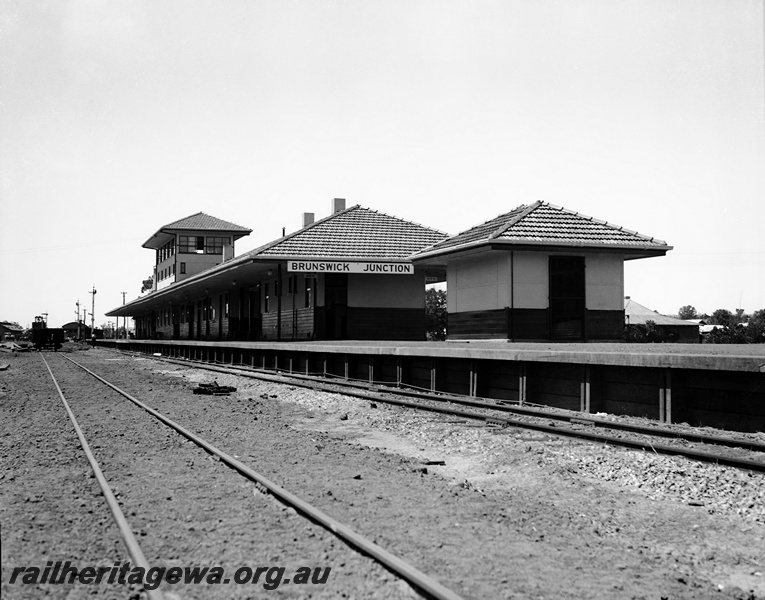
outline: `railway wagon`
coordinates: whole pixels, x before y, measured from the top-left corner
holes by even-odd
[[[61,348],[65,338],[65,332],[63,328],[48,328],[46,322],[43,317],[37,316],[32,326],[32,342],[35,349],[39,351],[45,348],[53,348],[55,351]]]

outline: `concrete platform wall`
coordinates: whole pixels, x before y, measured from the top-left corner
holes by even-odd
[[[493,399],[522,404],[548,406],[591,414],[600,412],[648,418],[664,423],[680,423],[751,432],[765,431],[765,358],[758,356],[663,355],[659,353],[617,353],[588,351],[507,349],[501,347],[461,345],[383,345],[358,342],[339,344],[283,343],[123,340],[117,342],[104,340],[98,344],[128,350],[194,360],[348,379],[382,385],[407,386],[429,391]]]

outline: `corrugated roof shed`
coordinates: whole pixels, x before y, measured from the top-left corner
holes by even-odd
[[[665,251],[671,249],[666,242],[560,207],[539,201],[529,205],[522,205],[511,211],[449,238],[422,251],[420,255],[434,254],[488,244],[537,245],[558,245],[563,246],[623,248],[629,250],[642,249],[656,251]]]
[[[652,320],[656,325],[664,325],[694,327],[698,329],[698,325],[676,318],[662,315],[640,304],[627,297],[624,304],[625,318],[629,324],[639,324],[643,325]]]

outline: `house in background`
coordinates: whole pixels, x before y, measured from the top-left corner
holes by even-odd
[[[23,336],[24,332],[23,328],[9,322],[0,322],[0,342],[8,340],[19,340]]]
[[[673,317],[662,315],[636,302],[628,296],[624,299],[625,323],[631,325],[646,325],[649,321],[653,322],[666,340],[673,343],[700,343],[700,325],[691,321],[683,320]]]
[[[494,339],[542,341],[605,341],[622,339],[624,334],[624,261],[664,255],[672,248],[666,242],[544,202],[536,202],[515,209],[427,248],[411,257],[415,265],[446,268],[447,283],[448,339]]]

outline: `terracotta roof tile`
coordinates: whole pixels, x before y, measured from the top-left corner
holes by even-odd
[[[665,242],[645,235],[559,207],[543,202],[537,202],[530,205],[524,205],[484,223],[451,237],[420,252],[421,255],[467,246],[494,243],[523,244],[546,244],[568,246],[603,246],[630,249],[672,249]]]
[[[250,233],[252,230],[206,214],[201,211],[195,214],[165,225],[161,229],[177,229],[200,230],[209,230],[238,231]]]
[[[447,234],[421,225],[356,205],[333,214],[298,231],[255,251],[258,256],[350,258],[381,259],[404,259],[423,248],[434,244],[446,238]]]

